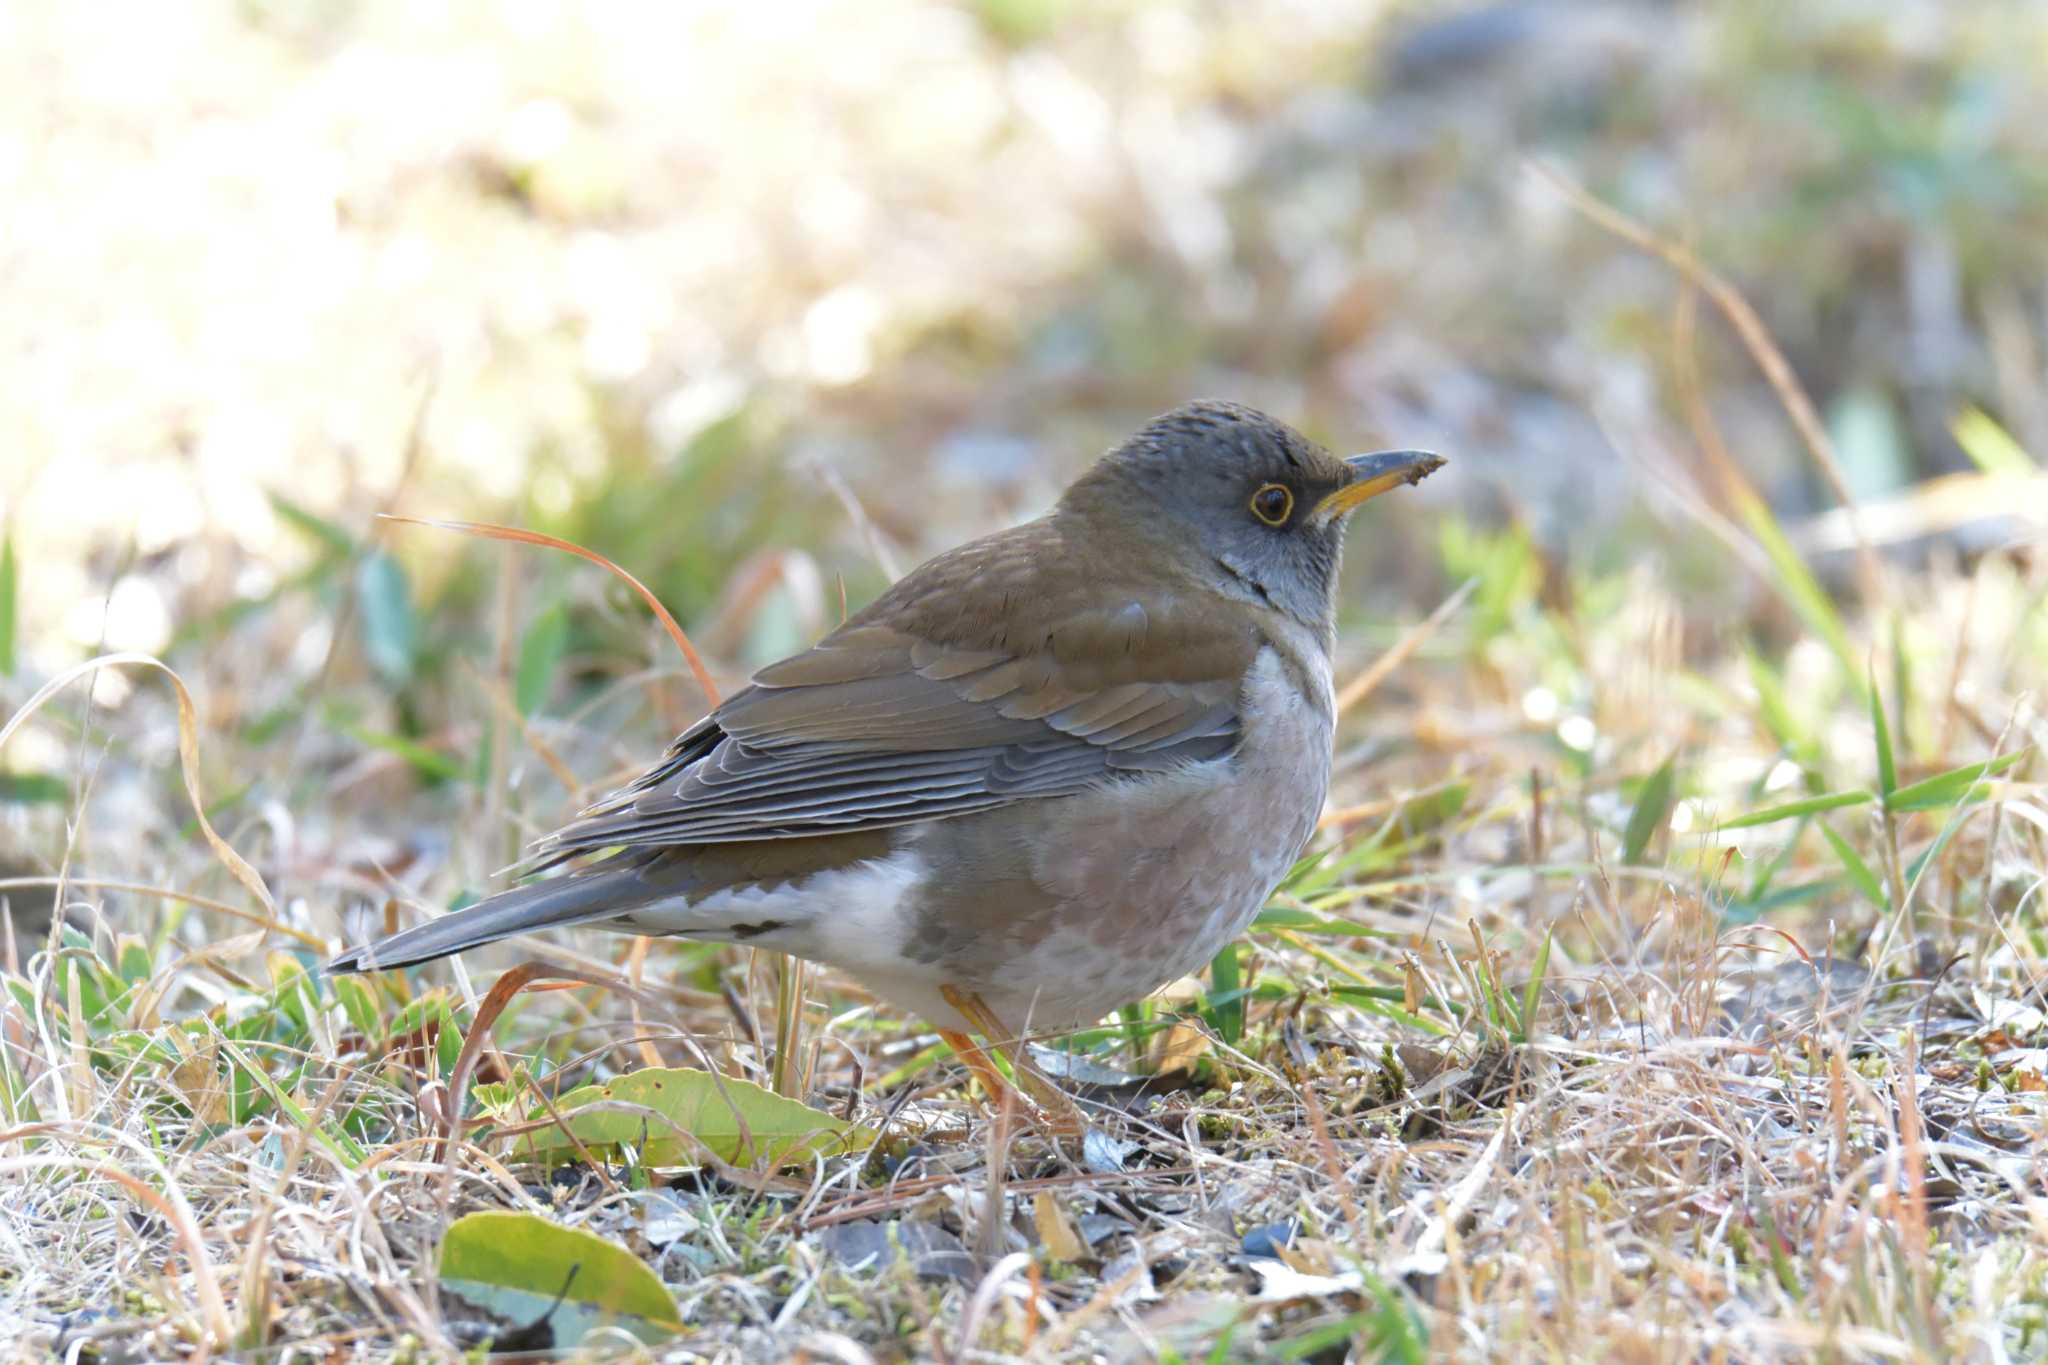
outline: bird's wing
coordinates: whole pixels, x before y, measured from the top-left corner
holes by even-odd
[[[875,829],[985,810],[1022,799],[1069,794],[1136,773],[1222,756],[1236,745],[1238,687],[1259,646],[1255,634],[1153,584],[1121,592],[1046,563],[1056,546],[1003,544],[1000,536],[932,561],[815,648],[763,670],[754,682],[677,740],[660,765],[547,840],[538,850],[549,862],[606,847],[767,840]],[[960,615],[945,590],[971,573],[981,602],[1009,600],[1009,610]]]

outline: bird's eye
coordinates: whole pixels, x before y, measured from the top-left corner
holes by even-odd
[[[1268,526],[1279,527],[1285,524],[1293,510],[1294,500],[1292,492],[1284,485],[1269,483],[1260,487],[1252,497],[1250,507],[1256,517]]]

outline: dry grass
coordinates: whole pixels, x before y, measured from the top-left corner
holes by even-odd
[[[1679,664],[1664,641],[1675,605],[1638,580],[1622,609],[1598,617],[1519,606],[1490,641],[1462,611],[1354,719],[1325,844],[1338,875],[1301,881],[1242,949],[1244,1031],[1232,1047],[1216,1031],[1230,1003],[1194,993],[1086,1042],[1105,1065],[1134,1069],[1133,1037],[1172,1073],[1157,1085],[1086,1089],[1104,1131],[1135,1145],[1120,1161],[1055,1156],[1027,1136],[996,1142],[957,1070],[905,1021],[878,1019],[829,976],[809,1004],[810,1094],[821,1107],[930,1125],[925,1140],[789,1175],[507,1167],[486,1143],[439,1156],[448,1042],[403,1003],[470,998],[461,969],[380,981],[365,1015],[282,953],[252,972],[245,941],[209,955],[116,932],[138,903],[69,869],[64,904],[81,929],[11,947],[5,1020],[4,1237],[10,1334],[40,1350],[160,1357],[228,1346],[440,1354],[503,1330],[435,1297],[432,1254],[450,1217],[473,1207],[531,1208],[633,1245],[671,1285],[692,1328],[679,1358],[810,1352],[813,1358],[1342,1358],[2018,1358],[2044,1340],[2040,884],[2048,859],[2029,757],[1973,805],[1902,815],[1893,823],[1914,896],[1918,934],[1891,908],[1859,904],[1823,838],[1799,821],[1717,836],[1716,819],[1793,797],[1764,789],[1784,755],[1737,658]],[[658,947],[634,968],[647,993],[583,990],[532,997],[498,1028],[486,1075],[520,1063],[578,1078],[706,1053],[731,1074],[762,1076],[759,1031],[773,1004],[740,955]],[[2039,581],[1997,558],[1899,581],[1903,638],[1956,630],[1949,604],[1969,595],[1972,650],[1914,694],[1904,730],[1953,737],[1900,763],[1899,782],[2039,740],[2040,720],[2019,691],[2038,643]],[[1851,687],[1808,657],[1834,704],[1809,706],[1813,772],[1872,781],[1875,737]],[[895,1219],[953,1252],[875,1272],[847,1267],[848,1227]],[[162,848],[164,893],[216,883],[201,842]],[[1689,755],[1645,838],[1640,776],[1673,749]],[[1560,715],[1551,713],[1561,635],[1583,656],[1634,665],[1574,678]],[[351,871],[370,895],[450,884],[444,869]],[[1876,868],[1890,855],[1882,820],[1836,818],[1838,834]],[[1300,1231],[1279,1255],[1246,1256],[1246,1231],[1291,1220]],[[1793,884],[1817,887],[1754,925],[1746,908]],[[1452,781],[1463,799],[1389,803]],[[113,728],[146,733],[151,709],[128,706]],[[280,912],[309,927],[323,916],[303,901]],[[1621,861],[1634,824],[1644,860]]]
[[[522,1208],[625,1244],[658,1273],[689,1325],[664,1360],[2020,1360],[2048,1355],[2048,803],[2041,796],[2048,644],[2040,187],[2039,15],[1937,4],[1807,10],[1501,6],[1401,22],[1370,7],[1247,5],[1208,25],[1171,8],[871,5],[833,11],[808,34],[750,29],[739,6],[431,32],[396,8],[229,6],[108,41],[51,6],[6,47],[0,104],[70,140],[0,162],[34,192],[8,279],[30,291],[1,325],[20,461],[0,477],[0,1336],[22,1359],[427,1359],[539,1337],[441,1292],[435,1256],[460,1214]],[[997,1121],[939,1040],[827,972],[810,977],[796,1058],[813,1105],[888,1129],[872,1150],[779,1172],[719,1160],[650,1170],[632,1144],[543,1167],[475,1121],[447,1142],[463,1047],[481,1084],[537,1096],[659,1064],[774,1079],[778,975],[748,952],[572,934],[358,983],[310,975],[332,945],[480,893],[524,842],[641,765],[719,689],[817,633],[915,557],[1030,509],[1128,419],[1213,388],[1339,433],[1442,446],[1454,465],[1353,547],[1337,778],[1313,863],[1208,973],[1057,1048],[1108,1142],[1061,1154]],[[566,558],[393,529],[376,512],[528,522],[606,550],[674,606],[706,658],[688,669],[636,601]],[[1634,210],[1598,231],[1519,164],[1532,151]],[[490,981],[534,952],[558,978],[477,1026]],[[389,99],[393,71],[463,99]],[[834,129],[829,178],[802,150]],[[1914,487],[1941,455],[1972,468]]]

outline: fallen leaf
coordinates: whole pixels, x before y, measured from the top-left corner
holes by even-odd
[[[467,1214],[450,1227],[441,1246],[438,1274],[442,1290],[512,1325],[493,1340],[502,1349],[564,1349],[576,1346],[587,1334],[602,1327],[621,1328],[646,1344],[664,1341],[683,1327],[672,1296],[652,1270],[626,1249],[599,1237],[523,1212],[489,1211]]]
[[[546,1162],[578,1159],[578,1148],[633,1148],[649,1166],[698,1164],[706,1150],[724,1162],[779,1168],[860,1149],[873,1140],[873,1131],[744,1081],[686,1068],[650,1068],[566,1093],[553,1102],[562,1124],[551,1123],[546,1107],[536,1107],[528,1117],[544,1125],[514,1139],[512,1155]]]
[[[1203,1031],[1185,1024],[1176,1024],[1166,1032],[1156,1046],[1152,1062],[1154,1072],[1163,1075],[1192,1070],[1199,1059],[1210,1050],[1210,1037]]]
[[[1138,1142],[1116,1139],[1092,1126],[1083,1133],[1083,1167],[1094,1174],[1111,1174],[1125,1169],[1125,1159],[1140,1148]]]
[[[185,1098],[192,1111],[195,1123],[205,1128],[219,1127],[229,1119],[228,1093],[217,1067],[216,1049],[210,1036],[202,1047],[174,1034],[179,1040],[179,1046],[193,1048],[171,1071],[171,1079]]]
[[[1055,1261],[1072,1262],[1082,1259],[1087,1253],[1084,1243],[1051,1191],[1042,1189],[1033,1196],[1034,1222],[1047,1255]]]

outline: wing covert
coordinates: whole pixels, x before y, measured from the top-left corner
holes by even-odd
[[[769,667],[673,744],[661,764],[539,845],[549,862],[611,846],[735,842],[842,833],[959,816],[1023,800],[1070,794],[1136,774],[1221,757],[1238,742],[1237,689],[1260,641],[1166,595],[1102,606],[1100,593],[1044,592],[1038,619],[1012,611],[1004,638],[977,638],[915,609],[953,559],[982,547],[972,544],[930,563],[812,649]]]

